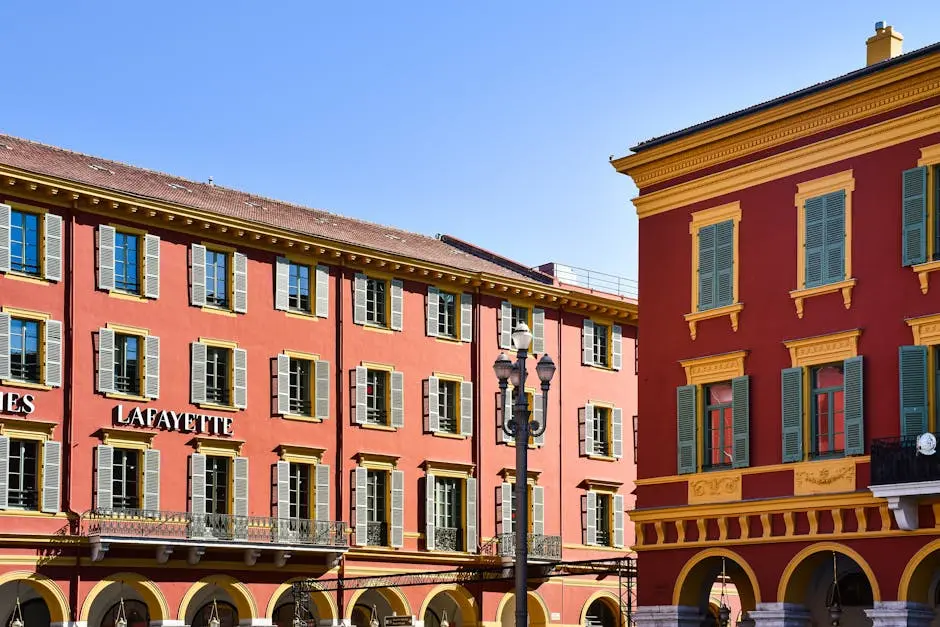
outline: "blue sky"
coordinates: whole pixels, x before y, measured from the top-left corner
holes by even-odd
[[[203,181],[213,175],[216,183],[428,234],[449,233],[532,265],[552,260],[635,278],[636,274],[636,216],[629,200],[637,193],[629,179],[612,171],[607,157],[624,155],[637,142],[789,92],[865,65],[865,42],[877,20],[886,20],[904,34],[906,52],[933,42],[940,30],[940,2],[640,2],[624,0],[560,0],[224,2],[51,2],[7,0],[0,7],[4,32],[0,45],[7,78],[0,103],[0,131]]]

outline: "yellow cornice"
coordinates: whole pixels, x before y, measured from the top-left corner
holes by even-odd
[[[224,440],[216,438],[197,436],[190,441],[195,447],[196,453],[206,455],[210,455],[226,457],[235,457],[241,455],[242,448],[245,442],[237,440]]]
[[[359,466],[369,469],[382,470],[390,471],[396,469],[398,464],[399,456],[369,452],[359,452],[356,456]]]
[[[744,362],[747,352],[742,350],[734,352],[684,360],[680,361],[680,365],[684,368],[687,380],[687,385],[698,385],[727,380],[745,375]]]
[[[930,315],[906,320],[906,322],[911,329],[913,336],[913,344],[927,346],[940,344],[940,314]]]
[[[9,437],[40,440],[44,442],[52,437],[54,431],[58,423],[33,420],[27,420],[3,415],[0,419],[0,435]]]
[[[113,428],[100,428],[97,434],[101,439],[104,445],[113,446],[121,448],[147,449],[152,448],[152,443],[156,433],[146,431],[117,429]]]
[[[791,358],[791,367],[803,367],[824,364],[844,360],[858,355],[858,339],[861,333],[861,329],[855,329],[838,333],[801,339],[784,341],[784,345],[789,350]]]

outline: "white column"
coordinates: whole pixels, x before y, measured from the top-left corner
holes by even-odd
[[[754,627],[809,627],[811,618],[808,609],[801,604],[785,603],[758,603],[756,609],[748,612],[749,619],[753,621]]]
[[[641,606],[634,609],[633,619],[638,627],[699,627],[702,619],[702,613],[698,608],[690,606]]]
[[[934,611],[929,605],[909,602],[888,601],[884,602],[875,602],[873,609],[864,610],[866,614],[872,621],[873,627],[928,627],[935,617]]]

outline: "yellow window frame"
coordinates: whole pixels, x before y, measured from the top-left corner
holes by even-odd
[[[591,322],[593,323],[596,335],[596,329],[599,325],[607,328],[607,337],[605,349],[607,361],[607,366],[597,364],[596,358],[591,367],[605,371],[613,371],[613,326],[618,323],[610,319],[594,317],[590,317]],[[593,345],[592,347],[592,356],[593,354]],[[621,328],[624,325],[620,324]]]
[[[145,401],[149,399],[143,393],[145,389],[146,371],[146,351],[145,347],[146,339],[150,334],[149,329],[112,323],[106,323],[106,328],[113,331],[117,334],[132,336],[137,337],[140,341],[138,351],[138,358],[139,362],[138,373],[138,389],[142,393],[138,395],[127,394],[116,392],[110,392],[105,394],[105,398]]]
[[[380,272],[376,272],[370,269],[368,273],[364,269],[356,272],[363,274],[366,278],[366,301],[368,301],[368,281],[382,282],[385,286],[385,301],[384,305],[385,315],[385,323],[381,324],[374,322],[366,321],[362,326],[370,330],[386,332],[393,332],[391,325],[391,282],[395,277],[390,274]]]
[[[145,268],[146,257],[145,252],[145,239],[148,234],[146,230],[127,226],[116,223],[109,223],[108,226],[113,227],[117,233],[134,235],[138,237],[137,258],[137,264],[140,288],[138,293],[128,292],[114,288],[108,291],[109,296],[119,299],[146,302],[148,299],[144,296],[147,288],[147,278]]]
[[[740,203],[736,201],[696,212],[691,215],[689,230],[691,237],[691,303],[690,312],[684,316],[689,326],[691,339],[696,339],[698,323],[703,320],[728,316],[733,331],[737,332],[740,312],[744,309],[739,294],[739,272],[740,266],[739,241],[740,224],[742,217]],[[722,223],[729,220],[733,221],[732,304],[700,311],[698,307],[699,293],[699,232],[704,227]]]
[[[596,410],[600,409],[604,410],[606,414],[605,419],[607,427],[606,431],[607,435],[607,444],[609,455],[588,454],[588,459],[595,459],[605,461],[612,461],[616,459],[613,455],[613,412],[615,408],[614,404],[604,401],[589,400],[590,404],[595,407],[595,414],[594,419],[597,420],[597,415]]]
[[[393,365],[375,362],[360,361],[360,366],[373,371],[383,372],[385,377],[385,394],[386,422],[383,424],[360,423],[359,426],[363,428],[380,430],[393,431],[398,429],[391,425],[391,374],[396,371]]]
[[[45,453],[44,444],[51,439],[57,424],[53,423],[19,419],[4,416],[0,421],[0,436],[20,440],[28,440],[37,442],[37,481],[38,503],[42,503],[45,465],[44,457]],[[45,514],[41,511],[27,510],[23,511],[13,510],[19,513],[24,513],[28,515],[34,515]]]
[[[4,204],[9,204],[12,210],[39,216],[37,227],[38,231],[37,236],[38,249],[37,253],[38,267],[38,274],[35,275],[13,270],[10,270],[3,275],[9,278],[26,282],[32,282],[42,284],[47,284],[51,282],[45,278],[45,250],[46,246],[45,237],[45,225],[46,215],[50,212],[46,208],[29,205],[13,201],[8,201]]]
[[[430,284],[429,287],[434,287],[438,290],[439,296],[444,294],[453,295],[455,304],[454,314],[455,326],[454,324],[455,332],[454,336],[445,335],[441,334],[440,328],[438,325],[438,335],[435,336],[435,339],[446,342],[461,342],[462,311],[461,302],[463,291],[453,291],[452,287],[445,288],[435,284]],[[440,307],[440,300],[437,305]]]
[[[307,376],[307,386],[310,391],[311,405],[310,414],[288,414],[282,417],[288,419],[292,419],[319,422],[319,419],[315,418],[316,396],[315,374],[316,362],[320,360],[320,356],[316,354],[290,350],[284,350],[283,352],[289,359],[309,362],[310,366]]]
[[[51,319],[51,314],[18,308],[3,306],[0,311],[8,314],[13,318],[38,322],[39,332],[38,342],[39,378],[39,383],[9,379],[3,379],[0,383],[6,386],[42,390],[49,390],[53,388],[44,383],[46,374],[46,352],[45,331],[46,321]]]
[[[933,236],[937,228],[937,214],[940,209],[940,200],[937,196],[937,188],[936,177],[940,176],[940,143],[921,148],[921,156],[917,163],[918,167],[928,167],[927,176],[927,261],[912,267],[913,272],[917,275],[922,293],[927,295],[929,287],[929,274],[940,269],[940,260],[934,260],[935,248],[935,240]]]
[[[460,433],[460,422],[462,414],[462,402],[461,385],[465,379],[459,375],[437,372],[435,372],[431,374],[440,381],[454,383],[455,385],[454,404],[457,429],[457,433],[442,432],[438,431],[433,433],[434,436],[455,439],[464,439],[468,438]]]

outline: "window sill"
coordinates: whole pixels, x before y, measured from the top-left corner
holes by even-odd
[[[600,461],[611,462],[615,462],[619,460],[619,458],[613,456],[599,455],[595,454],[591,454],[586,456],[588,459]]]
[[[230,317],[237,317],[237,314],[231,310],[208,306],[204,306],[200,308],[204,312],[210,313],[223,316]]]
[[[11,271],[2,275],[7,278],[12,280],[41,285],[51,285],[53,281],[42,278],[38,276],[23,274],[15,271]]]
[[[464,342],[459,338],[442,335],[433,336],[435,340],[442,343],[453,344],[460,344]]]
[[[24,388],[38,390],[43,390],[47,391],[53,389],[53,386],[51,386],[39,383],[9,379],[0,380],[0,384],[7,386]]]
[[[304,422],[319,423],[323,421],[323,419],[312,416],[303,415],[299,414],[284,414],[279,417],[286,420],[300,421]]]
[[[515,448],[516,445],[515,440],[509,440],[504,442],[510,447]],[[530,443],[529,445],[528,443],[528,449],[533,450],[540,448],[538,445]]]
[[[914,265],[912,268],[913,272],[917,275],[922,293],[927,295],[929,286],[929,273],[940,270],[940,260]]]
[[[315,321],[319,318],[314,314],[310,312],[306,312],[298,310],[289,310],[285,312],[286,317],[296,319],[301,319]]]
[[[470,436],[460,434],[456,433],[444,432],[430,432],[435,437],[439,437],[448,439],[465,440],[469,438]]]
[[[117,392],[111,393],[110,391],[109,393],[105,393],[105,397],[110,399],[123,400],[142,402],[146,403],[150,401],[151,399],[145,396],[129,394]]]
[[[398,428],[389,425],[385,425],[368,423],[359,423],[360,428],[382,431],[386,431],[393,432],[398,430]]]
[[[9,508],[10,509],[0,510],[0,517],[7,516],[32,517],[54,519],[65,519],[69,516],[65,512],[51,513],[44,512],[37,510],[32,510]]]
[[[205,409],[217,411],[233,412],[234,413],[241,411],[240,409],[233,406],[226,406],[210,403],[196,403],[196,406],[200,407],[201,409]]]
[[[739,316],[744,307],[743,303],[738,302],[731,305],[685,314],[684,318],[689,325],[691,339],[695,340],[697,336],[697,323],[703,320],[729,316],[731,323],[732,331],[736,332],[738,328]]]
[[[116,299],[139,302],[147,302],[148,299],[142,295],[119,291],[115,290],[108,291],[108,296]]]
[[[845,308],[850,310],[851,304],[852,290],[856,284],[856,279],[852,278],[843,281],[815,287],[798,289],[790,292],[790,296],[794,301],[798,317],[802,319],[804,311],[804,300],[807,298],[824,294],[836,293],[841,291]]]
[[[592,369],[604,372],[616,372],[618,371],[611,366],[606,366],[594,364],[583,364]]]
[[[360,325],[366,330],[379,333],[391,334],[395,331],[387,327],[371,323],[367,323]]]

